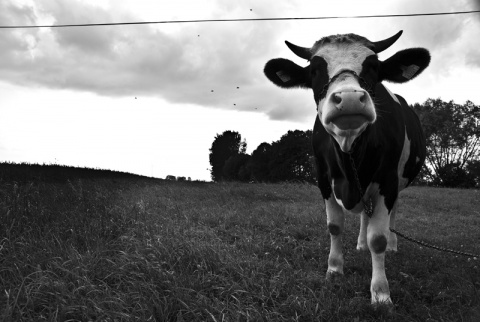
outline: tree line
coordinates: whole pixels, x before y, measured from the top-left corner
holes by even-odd
[[[427,158],[424,166],[416,181],[419,184],[449,187],[458,187],[467,188],[480,187],[480,108],[469,100],[463,105],[456,104],[452,101],[446,102],[439,99],[428,99],[422,104],[415,104],[410,106],[419,116],[426,137],[427,147]],[[312,130],[304,131],[289,131],[277,141],[270,143],[261,143],[250,155],[246,153],[247,143],[237,131],[226,131],[216,136],[210,149],[211,179],[217,181],[270,182],[293,181],[316,182],[311,143]]]
[[[273,182],[288,181],[302,181],[315,182],[313,165],[310,159],[312,155],[311,142],[312,131],[304,131],[296,130],[294,131],[289,131],[277,141],[270,143],[261,143],[250,155],[245,152],[247,145],[246,141],[242,141],[241,135],[237,132],[233,131],[226,131],[216,136],[212,144],[210,151],[211,176],[213,181]]]

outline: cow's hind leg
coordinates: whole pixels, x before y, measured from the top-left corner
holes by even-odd
[[[389,232],[389,215],[382,196],[379,196],[372,216],[369,221],[367,229],[367,241],[369,249],[371,253],[372,261],[371,299],[372,304],[391,304],[389,287],[385,271],[385,254],[387,247]]]
[[[328,269],[326,275],[327,280],[332,280],[336,276],[343,275],[343,265],[344,265],[343,248],[344,214],[342,208],[338,204],[332,195],[329,199],[325,200],[327,216],[327,225],[330,235],[331,242],[328,263]]]

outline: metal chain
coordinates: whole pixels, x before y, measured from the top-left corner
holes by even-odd
[[[466,252],[458,251],[443,247],[430,244],[413,238],[405,235],[390,227],[390,231],[403,238],[409,241],[423,246],[441,251],[447,252],[469,257],[473,257],[475,259],[480,257],[480,255]],[[359,179],[357,170],[352,156],[352,152],[349,152],[349,158],[352,166],[357,187],[361,195],[361,200],[364,206],[364,210],[365,214],[367,214],[370,219],[373,214],[373,205],[372,198],[368,198],[366,202],[364,199],[364,193],[360,183],[360,179]],[[352,150],[353,152],[353,145]]]
[[[480,257],[480,255],[466,252],[458,251],[443,247],[433,245],[413,238],[405,235],[390,227],[390,231],[407,240],[429,248],[435,249],[441,251],[452,253],[460,255],[469,257],[473,257],[475,259]]]

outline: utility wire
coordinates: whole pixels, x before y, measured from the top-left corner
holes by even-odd
[[[480,13],[480,10],[474,10],[472,11],[464,11],[448,12],[430,13],[408,14],[394,14],[376,15],[354,16],[337,16],[315,17],[295,17],[273,18],[254,18],[232,19],[215,19],[193,20],[179,20],[157,21],[133,22],[103,23],[68,24],[44,25],[0,25],[0,29],[16,29],[39,28],[53,28],[76,27],[87,27],[108,26],[131,25],[162,24],[198,23],[213,22],[211,23],[220,22],[236,22],[259,21],[274,21],[297,20],[316,20],[339,19],[349,19],[372,18],[389,18],[406,17],[429,16],[452,15],[465,14]]]

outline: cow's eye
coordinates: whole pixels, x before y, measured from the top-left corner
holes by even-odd
[[[374,57],[373,55],[366,58],[363,64],[363,69],[366,70],[370,70],[377,71],[379,64],[378,60],[375,55]]]

